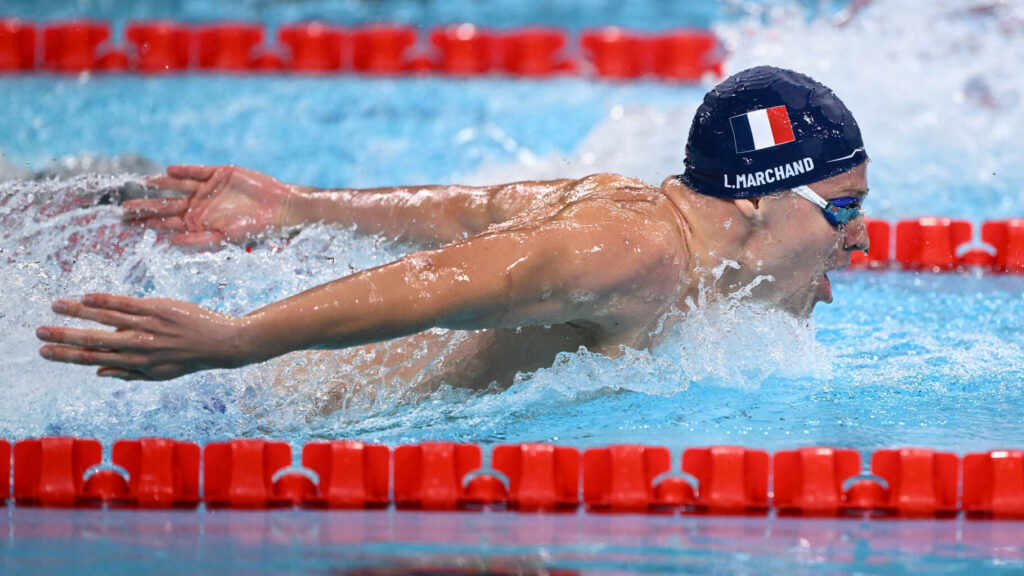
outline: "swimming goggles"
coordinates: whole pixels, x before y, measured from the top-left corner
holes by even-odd
[[[795,193],[820,207],[827,221],[833,226],[839,228],[844,226],[861,215],[860,207],[862,199],[858,197],[841,197],[827,201],[804,184],[792,189]]]

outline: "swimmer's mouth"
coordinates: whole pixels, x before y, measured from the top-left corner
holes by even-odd
[[[820,301],[830,304],[833,302],[833,293],[830,279],[828,276],[828,272],[835,270],[847,268],[850,263],[848,259],[845,263],[838,263],[834,262],[828,265],[826,269],[822,272],[822,276],[821,280],[818,284],[818,297]]]

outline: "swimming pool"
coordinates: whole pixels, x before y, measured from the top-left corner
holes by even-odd
[[[87,176],[68,181],[0,183],[2,292],[20,295],[0,303],[7,353],[0,361],[3,404],[0,438],[67,434],[104,440],[151,435],[204,441],[238,437],[275,437],[298,445],[309,439],[345,437],[394,445],[436,439],[493,444],[536,440],[581,447],[630,442],[668,446],[675,456],[685,447],[727,443],[771,450],[830,444],[867,451],[917,444],[960,453],[1021,446],[1024,276],[850,271],[833,278],[837,303],[817,309],[812,325],[744,305],[711,310],[688,320],[658,348],[612,360],[586,353],[570,354],[497,394],[443,389],[423,399],[410,398],[397,385],[375,403],[353,396],[350,408],[323,415],[319,403],[335,378],[356,376],[329,365],[290,360],[241,370],[198,375],[163,385],[110,383],[79,369],[48,365],[37,359],[32,328],[49,320],[49,300],[94,290],[184,298],[236,313],[397,255],[404,249],[324,228],[307,229],[292,240],[202,254],[181,253],[139,230],[124,230],[113,206],[80,207],[75,198],[92,198],[132,177]],[[138,153],[161,166],[171,162],[237,163],[299,184],[360,186],[449,181],[488,182],[618,171],[654,182],[679,170],[688,121],[707,86],[678,86],[647,81],[625,84],[573,78],[547,80],[329,77],[63,77],[39,75],[3,78],[0,146],[10,164],[39,170],[61,155]],[[765,61],[804,70],[834,87],[858,116],[871,154],[872,216],[891,220],[937,214],[980,221],[1022,215],[1024,188],[1012,127],[1020,124],[1023,82],[1010,66],[1024,54],[1019,8],[971,11],[972,2],[952,2],[924,9],[909,2],[874,4],[847,26],[803,18],[799,5],[779,4],[753,18],[727,21],[717,29],[732,49],[729,70]],[[567,545],[459,546],[422,537],[423,551],[452,556],[579,554],[668,558],[635,568],[706,571],[720,560],[738,572],[868,569],[882,541],[887,570],[899,573],[958,558],[957,569],[1019,570],[1021,543],[1005,535],[1018,525],[955,523],[846,524],[830,521],[695,519],[676,524],[635,517],[638,536],[609,536],[600,520],[427,516],[418,521],[392,513],[355,515],[359,523],[388,527],[372,548],[344,547],[346,554],[399,554],[404,522],[495,522],[479,532],[510,530],[509,524],[540,522],[539,534],[567,534]],[[307,523],[337,525],[336,517],[296,512],[251,515],[137,516],[133,522],[167,527],[186,544],[195,534],[218,568],[228,561],[214,526],[239,518],[268,527],[249,541],[289,550],[298,567],[318,549],[300,545]],[[69,522],[74,534],[125,534],[116,516],[9,509],[9,540],[32,557],[30,525]],[[699,541],[705,532],[747,534],[746,547],[652,544],[670,525]],[[269,373],[292,369],[293,388],[267,389]],[[123,558],[129,548],[111,544],[102,560]],[[557,558],[544,566],[591,569]],[[642,17],[625,15],[627,25],[654,26]],[[820,545],[813,535],[839,534]]]

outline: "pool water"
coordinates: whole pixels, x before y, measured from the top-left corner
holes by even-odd
[[[931,521],[874,521],[778,518],[756,519],[737,517],[669,517],[654,515],[608,515],[357,511],[196,512],[110,511],[16,509],[10,514],[16,545],[0,556],[0,568],[7,574],[58,573],[66,569],[66,558],[75,558],[76,574],[284,573],[305,574],[420,575],[480,574],[511,575],[640,574],[826,574],[934,574],[1019,573],[1023,558],[1014,526],[1003,522]],[[59,555],[53,552],[54,538],[68,543]],[[18,569],[29,564],[34,571]]]
[[[663,0],[624,3],[600,0],[596,3],[590,0],[519,1],[503,0],[447,0],[442,3],[404,0],[308,0],[301,2],[278,0],[238,0],[231,2],[212,0],[169,0],[162,2],[138,2],[130,0],[77,0],[74,4],[52,0],[8,0],[4,6],[8,13],[32,20],[62,20],[86,16],[119,24],[132,20],[170,19],[187,22],[204,22],[229,20],[262,22],[272,27],[285,23],[308,20],[321,20],[356,25],[389,22],[428,27],[457,22],[469,22],[493,28],[545,25],[577,30],[582,28],[615,25],[646,29],[662,29],[681,26],[708,27],[718,19],[742,12],[737,6],[711,0],[694,0],[686,2]],[[814,11],[835,11],[842,2],[832,6],[812,0],[803,0],[799,3]],[[760,3],[764,5],[779,4],[771,1]]]
[[[0,360],[0,438],[63,434],[111,440],[146,435],[205,441],[237,437],[280,437],[297,447],[310,438],[350,438],[393,445],[435,439],[493,444],[541,441],[583,447],[632,442],[669,446],[678,467],[681,448],[735,443],[770,450],[829,444],[863,451],[913,444],[961,453],[1020,446],[1024,433],[1024,276],[850,271],[833,274],[835,304],[819,307],[807,323],[733,299],[689,317],[652,350],[632,351],[616,360],[584,352],[562,355],[552,367],[521,375],[508,390],[442,389],[423,397],[409,393],[405,382],[393,383],[374,399],[353,393],[347,409],[326,413],[322,403],[338,382],[373,379],[357,369],[332,363],[329,355],[291,355],[263,365],[192,375],[170,383],[124,383],[98,379],[86,368],[53,365],[38,359],[34,327],[53,321],[49,301],[94,291],[186,299],[227,313],[242,313],[312,286],[396,258],[409,248],[326,227],[309,227],[293,238],[205,253],[184,252],[159,241],[155,234],[121,225],[116,207],[96,201],[140,177],[122,173],[0,183],[0,293],[0,326],[6,353]],[[681,170],[682,148],[693,113],[710,84],[683,86],[644,81],[626,84],[576,78],[550,80],[326,77],[322,78],[187,76],[164,77],[32,75],[0,77],[0,174],[43,171],[88,155],[138,154],[159,166],[180,162],[232,163],[264,171],[290,183],[351,187],[444,182],[483,183],[615,171],[654,182]],[[1024,56],[1024,9],[1011,3],[980,10],[973,1],[875,2],[843,26],[841,6],[818,13],[796,2],[733,6],[730,18],[715,27],[730,48],[729,71],[767,62],[804,71],[832,86],[857,115],[871,158],[869,214],[892,221],[934,214],[981,221],[1024,215],[1024,174],[1014,127],[1024,125],[1024,79],[1015,68]],[[669,565],[697,570],[725,561],[737,572],[868,569],[878,558],[835,552],[850,542],[869,552],[871,540],[911,524],[810,524],[843,534],[835,543],[774,549],[770,521],[757,520],[751,547],[679,552]],[[975,523],[922,523],[955,533],[950,547],[901,548],[887,569],[898,574],[955,557],[967,568],[1020,570],[1021,541],[963,540]],[[32,511],[10,510],[11,542],[21,540]],[[629,551],[608,548],[610,554],[660,554],[650,539],[638,538]],[[313,514],[255,515],[270,524]],[[317,553],[284,538],[282,546],[303,557]],[[206,550],[216,550],[220,541],[196,527]],[[646,17],[632,12],[623,23],[654,28]],[[84,524],[118,522],[83,511]],[[190,527],[220,516],[172,520]],[[293,385],[267,386],[282,371]],[[651,0],[641,12],[654,14],[665,4]],[[185,2],[181,18],[205,9]],[[383,549],[397,553],[401,539],[390,538]]]

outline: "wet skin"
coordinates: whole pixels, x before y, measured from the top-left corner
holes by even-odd
[[[244,241],[257,234],[316,221],[356,226],[359,231],[397,237],[425,248],[390,264],[344,277],[234,319],[186,302],[99,294],[54,303],[55,312],[115,327],[116,331],[48,326],[38,329],[43,357],[61,362],[99,366],[99,375],[129,379],[170,379],[203,369],[239,367],[296,350],[349,349],[396,338],[428,338],[422,331],[436,327],[470,331],[455,350],[447,351],[449,369],[431,380],[461,386],[508,385],[515,373],[549,365],[558,352],[580,347],[615,356],[622,346],[645,348],[659,319],[672,308],[687,309],[704,283],[715,294],[732,293],[761,279],[750,295],[800,316],[809,315],[816,301],[831,301],[826,271],[847,265],[852,252],[868,248],[862,217],[839,230],[831,226],[814,204],[789,192],[751,200],[724,200],[697,195],[671,177],[658,187],[616,175],[600,174],[577,180],[526,182],[479,188],[452,186],[322,191],[282,184],[269,176],[234,167],[175,166],[152,184],[184,193],[180,200],[133,201],[125,205],[126,217],[145,225],[172,230],[172,242],[191,246]],[[825,199],[868,193],[865,164],[845,173],[809,186]],[[735,263],[716,284],[711,271],[725,260]],[[390,358],[407,371],[416,367]]]

